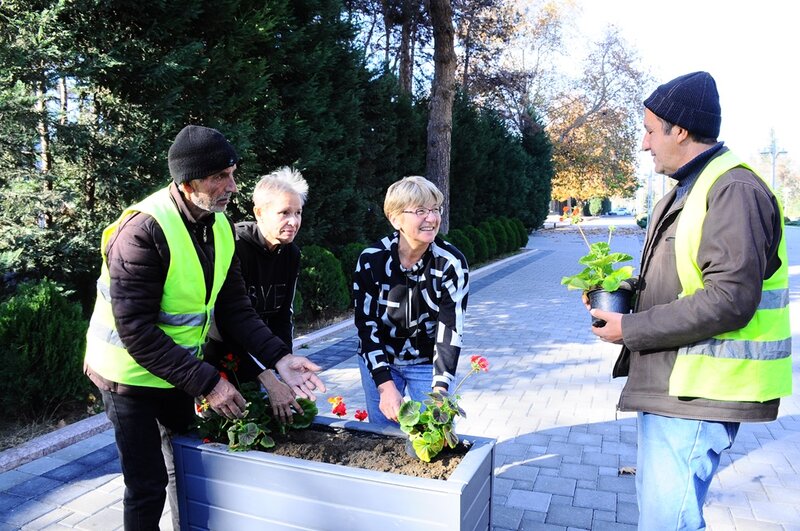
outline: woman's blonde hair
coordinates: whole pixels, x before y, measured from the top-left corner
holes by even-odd
[[[442,205],[444,198],[442,193],[432,182],[421,176],[407,176],[390,185],[386,193],[384,204],[384,213],[390,221],[404,210],[416,207],[427,207],[434,204],[438,205]]]
[[[253,202],[255,206],[262,206],[270,201],[275,194],[283,192],[293,193],[299,196],[303,205],[307,197],[309,187],[307,182],[299,171],[288,166],[284,166],[262,177],[255,187],[253,194]]]

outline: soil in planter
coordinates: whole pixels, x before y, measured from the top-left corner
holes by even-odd
[[[307,429],[290,431],[284,436],[273,433],[276,445],[270,452],[279,455],[367,469],[401,474],[409,476],[445,480],[459,464],[468,449],[462,441],[455,449],[446,448],[429,463],[422,462],[418,458],[409,456],[405,450],[405,438],[394,437],[315,425]]]

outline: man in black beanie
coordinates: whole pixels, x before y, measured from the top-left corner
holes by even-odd
[[[654,208],[642,256],[634,314],[620,314],[591,309],[592,315],[608,323],[592,331],[603,340],[624,345],[612,375],[628,377],[618,404],[619,410],[638,412],[637,496],[639,508],[639,530],[704,529],[703,504],[723,451],[732,445],[741,422],[764,422],[776,420],[780,398],[791,394],[791,337],[789,317],[788,269],[782,211],[767,183],[717,139],[722,118],[715,80],[706,72],[694,72],[660,85],[645,102],[643,150],[651,152],[656,170],[678,183]]]
[[[179,132],[169,151],[168,164],[173,183],[132,206],[103,231],[101,247],[103,260],[96,303],[87,336],[85,372],[101,391],[106,412],[113,425],[125,483],[123,520],[126,530],[157,530],[166,498],[168,482],[174,529],[179,526],[169,433],[186,430],[194,420],[194,397],[204,398],[212,409],[229,418],[242,417],[246,405],[242,395],[209,364],[201,360],[211,320],[238,338],[266,369],[275,369],[294,395],[315,399],[314,392],[326,389],[315,373],[321,369],[303,357],[294,356],[288,347],[270,331],[254,310],[247,295],[236,255],[232,225],[223,212],[237,188],[234,178],[238,157],[230,143],[215,129],[190,125]]]

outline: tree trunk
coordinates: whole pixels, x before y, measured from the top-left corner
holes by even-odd
[[[383,12],[384,32],[385,43],[384,58],[384,63],[387,67],[389,64],[390,56],[391,34],[392,28],[394,25],[394,21],[391,12],[391,7],[389,1],[383,0],[381,4]]]
[[[62,76],[59,80],[60,109],[60,122],[61,126],[66,125],[68,117],[68,94],[66,78]]]
[[[412,39],[413,27],[416,22],[416,4],[410,0],[404,0],[402,4],[403,13],[401,27],[401,39],[399,53],[399,83],[401,91],[407,94],[411,94],[412,88],[413,57],[412,48]]]
[[[94,151],[90,149],[87,153],[85,168],[86,169],[83,185],[83,189],[85,197],[87,211],[93,214],[96,204],[96,179],[95,174],[96,168]],[[101,114],[100,103],[96,93],[92,95],[92,112],[94,120],[95,137],[100,138],[99,130],[101,126],[100,119]]]
[[[49,127],[47,119],[46,98],[47,96],[45,82],[41,80],[36,87],[36,92],[35,111],[38,116],[37,131],[39,136],[40,172],[46,177],[45,188],[48,192],[52,190],[52,183],[49,175],[52,169],[52,156],[50,148],[50,140]]]
[[[456,60],[454,45],[453,13],[450,0],[430,0],[430,12],[433,29],[434,43],[434,77],[433,81],[430,113],[427,132],[427,147],[426,170],[427,178],[437,185],[444,197],[441,231],[446,234],[449,230],[449,180],[452,121]]]
[[[470,22],[466,22],[467,26],[467,30],[464,39],[463,48],[464,46],[464,61],[462,77],[462,85],[461,87],[464,94],[468,96],[468,81],[471,53],[471,26]]]
[[[39,171],[43,178],[44,182],[44,190],[51,193],[53,189],[53,184],[51,176],[52,166],[52,155],[50,147],[50,135],[49,126],[47,118],[47,104],[46,100],[47,94],[46,83],[43,79],[36,83],[34,108],[38,117],[37,128],[37,132],[39,136],[39,142],[40,164]],[[51,212],[41,212],[39,216],[39,223],[41,228],[49,227],[52,223],[53,218]]]

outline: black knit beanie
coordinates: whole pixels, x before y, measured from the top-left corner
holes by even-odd
[[[238,162],[238,156],[232,146],[220,132],[215,129],[200,126],[188,125],[179,132],[169,150],[168,155],[168,162],[169,170],[173,180],[176,184],[206,177],[232,166]]]
[[[664,120],[682,127],[691,133],[701,137],[716,139],[719,135],[721,120],[721,110],[715,81],[709,73],[701,71],[683,75],[658,87],[644,102],[645,107]]]

